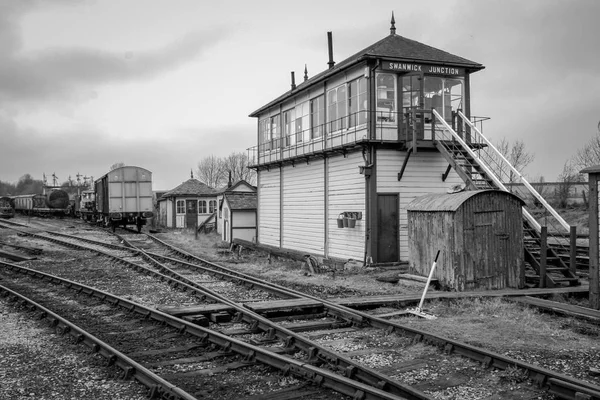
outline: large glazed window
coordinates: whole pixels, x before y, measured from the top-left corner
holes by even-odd
[[[206,200],[198,200],[198,214],[206,214],[207,212],[207,207]]]
[[[259,120],[259,141],[260,149],[263,150],[270,150],[270,138],[269,121],[268,117],[263,119]]]
[[[452,123],[452,113],[463,107],[463,78],[449,78],[429,76],[425,76],[424,85],[424,109],[436,109],[448,123]]]
[[[310,119],[310,111],[309,102],[307,101],[300,104],[295,107],[295,113],[296,117],[295,124],[295,130],[298,143],[310,140],[310,127],[309,123]]]
[[[216,206],[216,200],[210,200],[209,203],[209,213],[211,214],[215,212]]]
[[[323,130],[325,121],[324,114],[325,109],[324,102],[324,96],[322,95],[315,98],[310,101],[311,127],[311,138],[318,138],[323,136]]]
[[[344,129],[346,126],[346,118],[347,114],[346,105],[346,85],[343,84],[327,92],[327,123],[329,133],[335,132]]]
[[[278,114],[276,115],[271,117],[270,120],[270,132],[272,145],[272,149],[276,149],[280,147],[280,142],[281,132],[280,121],[279,123],[280,115]]]
[[[295,124],[296,116],[295,118],[296,113],[296,109],[291,109],[283,112],[283,134],[286,146],[294,145],[296,143]]]
[[[361,77],[361,78],[351,81],[348,85],[349,121],[349,127],[365,124],[367,120],[367,116],[366,112],[367,108],[367,86],[365,77]]]
[[[376,83],[377,121],[382,122],[395,122],[397,109],[396,106],[396,77],[394,74],[384,73],[377,73],[376,78]]]

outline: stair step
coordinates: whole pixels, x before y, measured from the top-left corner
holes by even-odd
[[[552,280],[557,283],[560,282],[579,282],[579,278],[575,277],[562,277],[554,278],[553,276]]]

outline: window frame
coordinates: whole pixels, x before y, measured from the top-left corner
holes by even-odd
[[[397,116],[398,112],[397,96],[398,92],[398,78],[397,74],[389,72],[376,72],[375,91],[375,117],[378,124],[384,124],[388,126],[395,126],[398,120]],[[391,87],[384,85],[380,85],[380,79],[387,78],[385,77],[391,78],[393,83],[392,89]],[[388,107],[384,105],[392,103],[388,111],[384,111],[383,109]],[[380,96],[385,92],[385,97]]]
[[[323,137],[325,124],[325,93],[315,97],[310,100],[310,127],[311,139],[318,139]]]
[[[326,121],[327,133],[331,135],[347,129],[348,105],[348,97],[347,82],[340,85],[327,91],[326,102]]]
[[[347,105],[348,123],[348,129],[362,126],[366,126],[367,122],[368,98],[368,84],[367,79],[363,76],[347,82],[347,91],[348,101]],[[353,94],[352,87],[355,82],[356,86],[356,94]],[[353,104],[356,104],[356,111],[353,111]]]
[[[199,199],[198,202],[198,214],[201,215],[207,214],[207,204],[205,199]],[[203,211],[203,212],[200,211],[204,210]]]
[[[185,215],[186,213],[186,201],[182,199],[178,200],[176,200],[176,215]]]

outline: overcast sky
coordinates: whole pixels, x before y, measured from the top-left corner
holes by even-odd
[[[525,172],[532,177],[543,175],[547,181],[555,180],[566,161],[598,133],[600,109],[600,0],[508,0],[416,1],[380,0],[368,3],[363,0],[313,1],[93,0],[0,0],[0,181],[15,182],[27,172],[37,179],[55,172],[61,182],[78,174],[99,177],[118,161],[152,170],[155,190],[171,189],[187,179],[204,156],[224,156],[256,145],[256,120],[247,115],[290,89],[290,71],[295,71],[299,83],[306,63],[310,77],[327,68],[327,31],[333,31],[335,61],[340,61],[388,35],[393,10],[398,34],[483,64],[487,68],[472,75],[472,114],[490,117],[483,130],[493,140],[522,138],[535,159]]]

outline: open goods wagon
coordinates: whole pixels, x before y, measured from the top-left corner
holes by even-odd
[[[105,226],[112,227],[113,232],[117,226],[135,225],[139,233],[148,218],[153,218],[152,172],[143,168],[132,166],[124,166],[115,169],[95,181],[96,208],[99,221]]]
[[[71,207],[68,193],[60,189],[56,189],[47,194],[36,194],[20,195],[11,197],[15,211],[27,215],[50,216],[57,216],[62,217],[71,213]]]

